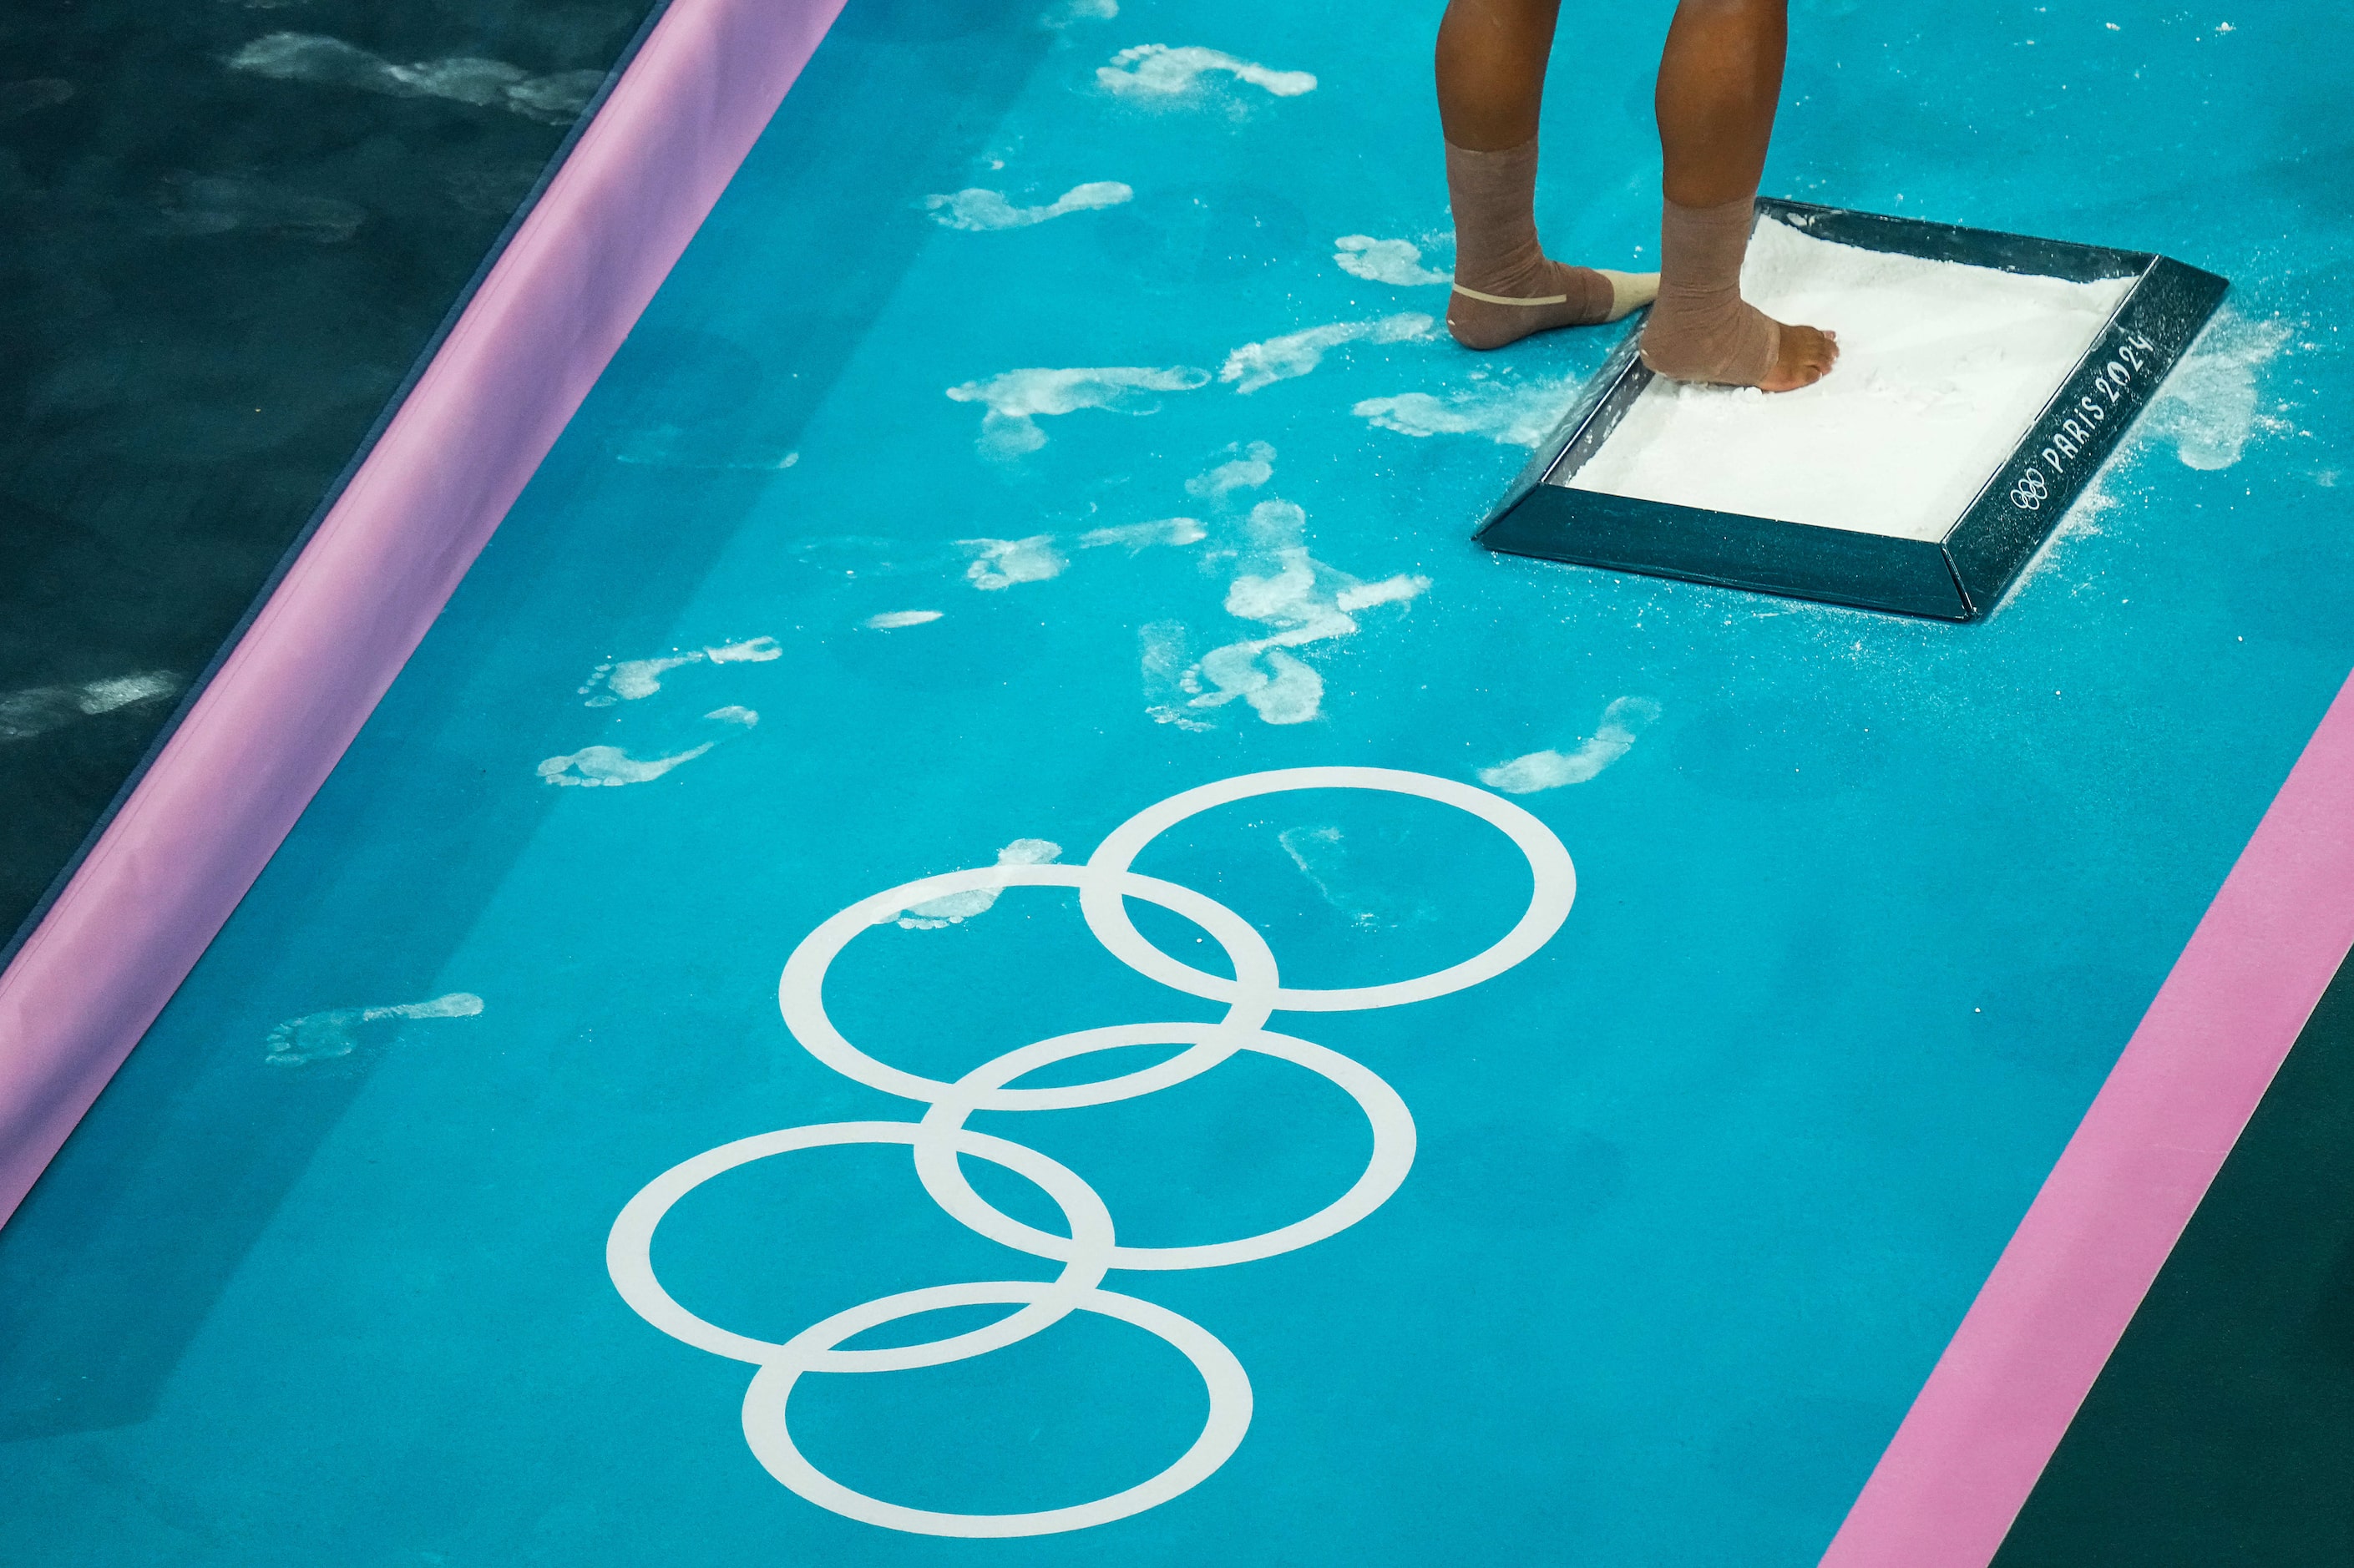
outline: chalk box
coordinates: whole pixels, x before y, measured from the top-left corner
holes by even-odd
[[[2060,242],[1764,197],[1758,212],[1813,238],[1855,248],[2080,282],[2130,278],[2130,290],[2011,451],[1938,540],[1912,538],[1716,511],[1571,487],[1571,479],[1602,447],[1654,377],[1636,355],[1640,319],[1478,532],[1479,542],[1496,551],[1955,620],[1970,620],[1992,608],[2055,526],[2221,302],[2228,281],[2159,255]]]

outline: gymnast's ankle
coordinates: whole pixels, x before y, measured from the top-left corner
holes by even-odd
[[[1468,348],[1494,349],[1542,330],[1616,321],[1650,301],[1657,289],[1657,276],[1568,266],[1545,259],[1538,240],[1532,208],[1538,143],[1533,138],[1513,148],[1486,153],[1447,143],[1447,175],[1457,237],[1457,267],[1447,318],[1449,333]]]

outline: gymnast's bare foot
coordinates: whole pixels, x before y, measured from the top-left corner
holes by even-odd
[[[1840,355],[1836,333],[1809,326],[1783,324],[1780,329],[1778,348],[1771,370],[1757,383],[1762,390],[1771,393],[1793,391],[1814,384],[1830,370]]]

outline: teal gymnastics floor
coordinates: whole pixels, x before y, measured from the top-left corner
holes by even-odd
[[[294,835],[0,1243],[19,1345],[0,1356],[0,1513],[22,1564],[1806,1564],[1818,1559],[2354,660],[2341,476],[2349,196],[2335,71],[2285,16],[2198,16],[2169,5],[1800,4],[1770,193],[2174,255],[2233,279],[2232,300],[2084,505],[1990,620],[1956,626],[1487,556],[1467,535],[1617,336],[1609,328],[1471,355],[1437,332],[1451,249],[1426,60],[1436,8],[1053,0],[1057,9],[852,2],[716,213]],[[1540,213],[1555,255],[1638,268],[1657,235],[1649,82],[1664,6],[1582,10],[1552,78]]]

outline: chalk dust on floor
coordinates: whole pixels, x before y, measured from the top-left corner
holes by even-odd
[[[1835,330],[1842,354],[1833,372],[1816,386],[1784,395],[1653,380],[1597,452],[1566,483],[1575,488],[1852,531],[1925,540],[1940,540],[2010,451],[2132,287],[2130,277],[2080,282],[1863,249],[1815,238],[1770,217],[1758,222],[1742,277],[1744,297],[1776,319]]]

